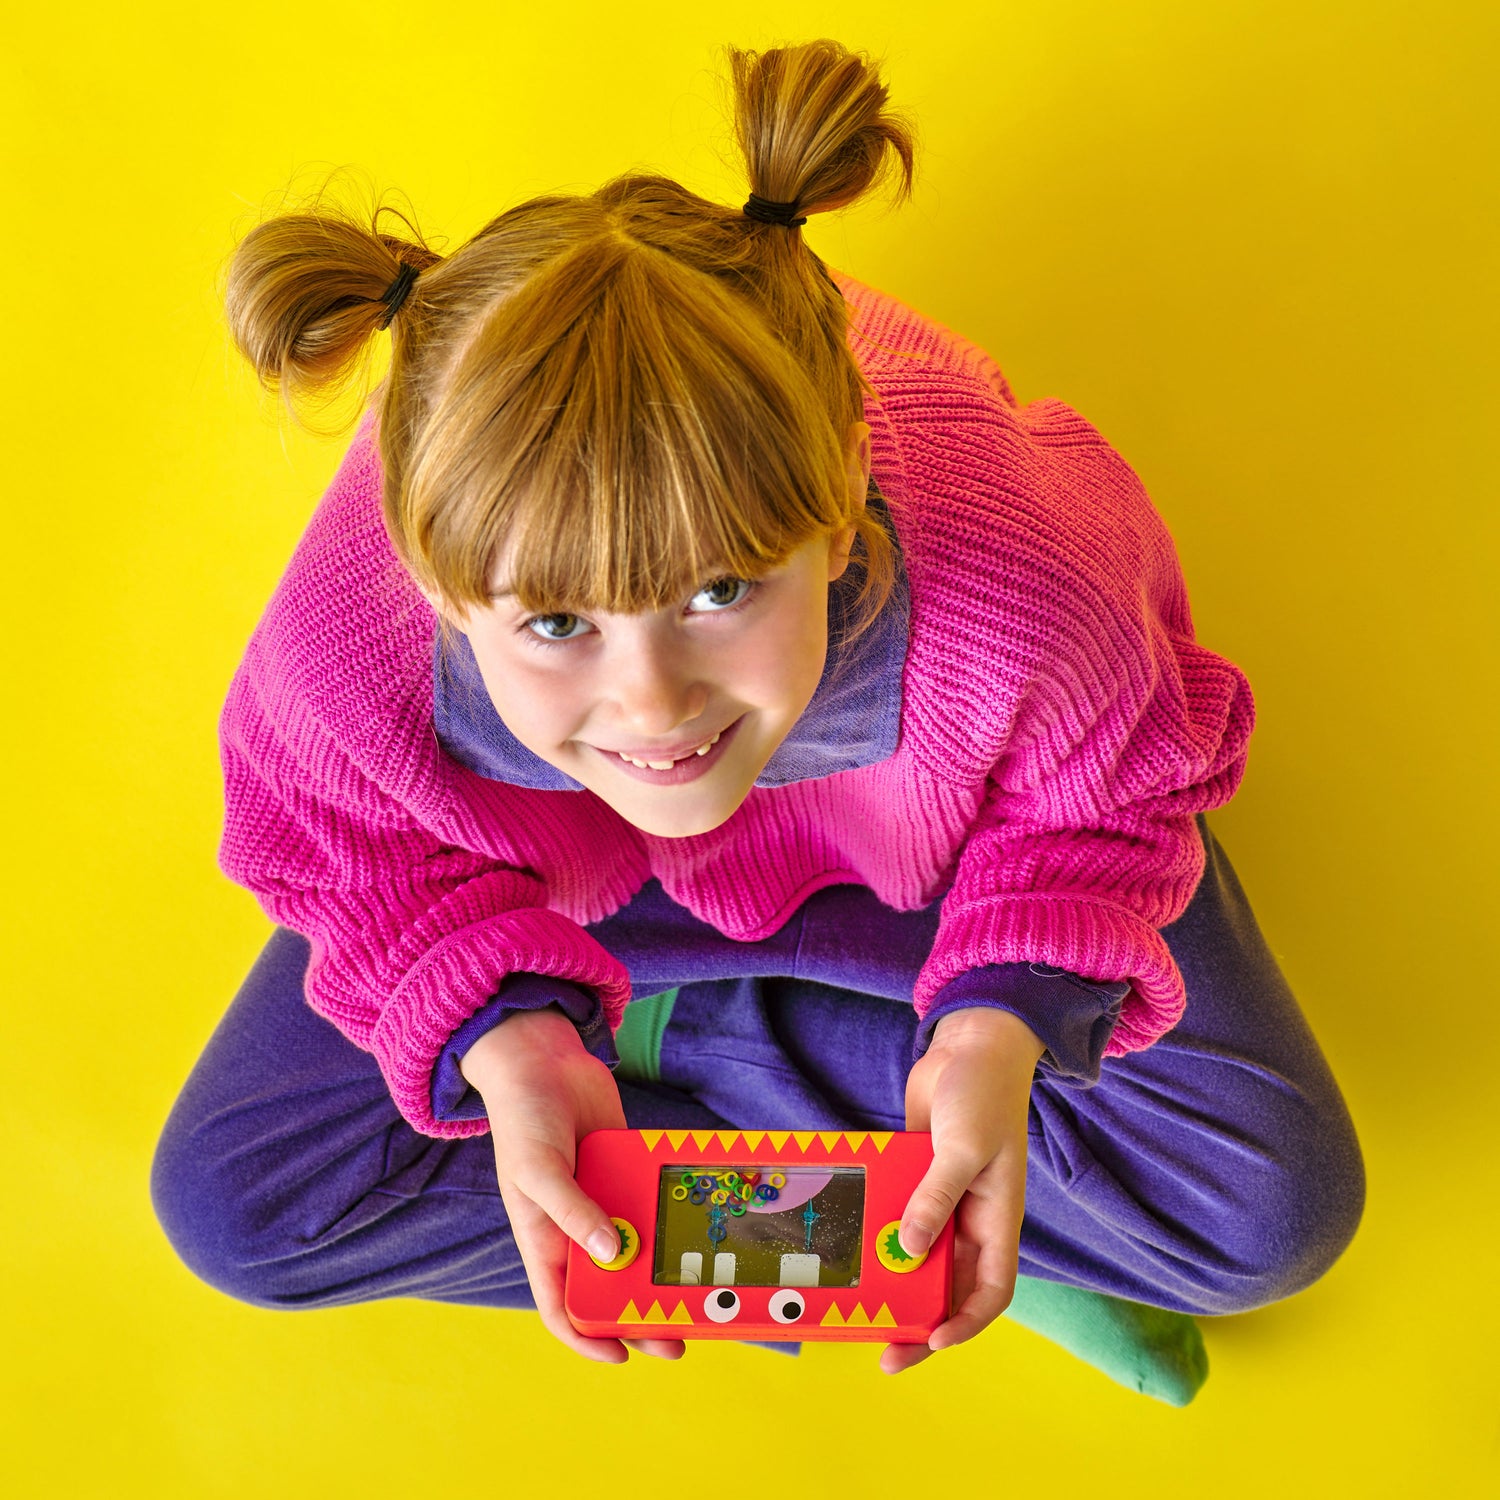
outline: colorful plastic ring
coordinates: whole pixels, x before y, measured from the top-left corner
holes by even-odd
[[[769,1179],[769,1185],[778,1190],[786,1185],[786,1179],[783,1173],[777,1172],[771,1175]]]
[[[724,1188],[716,1188],[710,1196],[712,1202],[717,1205],[722,1205],[728,1201],[729,1195],[728,1190]]]
[[[688,1189],[684,1186],[680,1184],[672,1189],[671,1194],[672,1198],[679,1201],[685,1201],[688,1197]]]
[[[769,1201],[775,1194],[775,1190],[768,1184],[762,1184],[757,1186],[754,1190],[755,1197],[763,1201]]]
[[[716,1185],[714,1177],[707,1175],[703,1175],[696,1178],[696,1186],[705,1191],[711,1191]]]
[[[736,1202],[730,1205],[729,1211],[731,1215],[736,1217],[743,1216],[746,1212],[745,1206],[741,1203]]]
[[[695,1187],[689,1195],[689,1201],[695,1205],[701,1205],[707,1201],[707,1194],[702,1190]]]

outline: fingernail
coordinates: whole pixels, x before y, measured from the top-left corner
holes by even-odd
[[[586,1242],[586,1246],[591,1256],[600,1261],[613,1260],[619,1254],[618,1241],[613,1231],[601,1228],[595,1231]]]
[[[924,1255],[930,1247],[934,1236],[924,1228],[914,1224],[903,1224],[897,1234],[904,1252],[914,1257]]]

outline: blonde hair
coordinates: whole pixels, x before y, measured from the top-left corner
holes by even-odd
[[[265,220],[243,237],[229,261],[225,302],[232,339],[268,387],[279,386],[289,408],[344,385],[387,315],[381,298],[404,264],[421,272],[393,321],[390,373],[375,391],[387,532],[416,584],[457,614],[488,605],[497,552],[507,548],[509,585],[524,610],[628,613],[665,608],[719,575],[758,576],[813,538],[853,525],[861,583],[848,640],[872,624],[895,582],[894,546],[880,519],[849,494],[846,439],[871,389],[848,348],[848,310],[837,287],[798,229],[760,222],[654,174],[617,176],[588,196],[538,196],[499,215],[451,255],[439,256],[401,214],[411,238],[380,232],[381,207],[368,221],[332,202]],[[845,208],[900,164],[897,202],[911,196],[915,127],[886,109],[887,91],[867,56],[826,39],[759,52],[728,48],[735,132],[753,193],[808,214]]]

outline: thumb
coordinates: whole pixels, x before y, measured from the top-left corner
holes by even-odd
[[[936,1157],[908,1200],[898,1234],[903,1249],[911,1256],[925,1255],[947,1223],[978,1171],[960,1159],[941,1155]]]
[[[537,1151],[514,1163],[512,1179],[519,1190],[547,1216],[567,1237],[601,1260],[612,1260],[620,1251],[617,1232],[611,1219],[577,1184],[560,1151]]]

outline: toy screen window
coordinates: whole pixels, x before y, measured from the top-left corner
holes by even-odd
[[[653,1285],[735,1285],[757,1287],[853,1287],[859,1285],[866,1169],[852,1166],[756,1165],[702,1167],[680,1162],[662,1168],[659,1186]]]

